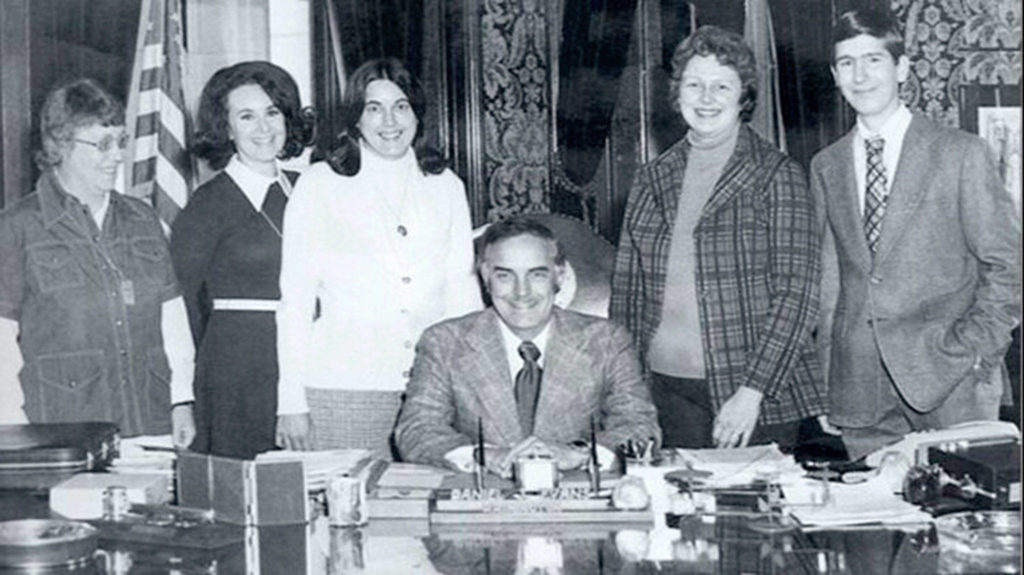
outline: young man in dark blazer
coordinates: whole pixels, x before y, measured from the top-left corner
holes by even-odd
[[[899,85],[909,74],[909,62],[903,51],[903,37],[889,13],[857,11],[841,15],[833,29],[832,73],[838,88],[857,113],[857,126],[811,160],[811,183],[824,233],[821,343],[829,380],[830,421],[841,428],[851,460],[894,442],[910,431],[948,427],[965,421],[995,419],[1007,382],[1002,360],[1020,316],[1020,222],[983,140],[911,113],[899,99]]]

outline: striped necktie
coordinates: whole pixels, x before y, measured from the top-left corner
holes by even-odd
[[[887,182],[886,170],[883,161],[884,139],[877,137],[865,141],[867,155],[866,166],[866,187],[864,213],[863,217],[865,234],[869,248],[874,255],[880,235],[888,197],[886,192]]]

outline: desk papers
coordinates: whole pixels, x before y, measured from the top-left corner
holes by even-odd
[[[931,522],[932,516],[894,494],[884,481],[869,481],[864,483],[851,485],[836,483],[829,483],[830,499],[824,506],[786,507],[787,511],[803,525],[825,527],[871,524],[880,524],[887,525]]]
[[[380,487],[431,490],[440,488],[445,478],[453,474],[445,470],[430,466],[406,463],[391,462],[376,484]]]
[[[748,485],[757,480],[780,481],[787,477],[802,476],[804,471],[795,461],[793,457],[782,453],[775,444],[728,449],[678,449],[670,450],[668,466],[672,468],[689,468],[711,472],[711,476],[701,482],[708,487],[719,488]]]
[[[303,464],[306,480],[306,492],[325,490],[331,478],[340,475],[350,475],[358,472],[370,456],[370,451],[366,449],[353,449],[346,449],[311,451],[294,451],[286,450],[263,452],[255,458],[256,463],[271,462],[299,461]]]

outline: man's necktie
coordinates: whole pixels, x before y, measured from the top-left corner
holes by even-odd
[[[262,210],[266,215],[271,224],[275,227],[275,231],[280,235],[283,231],[283,216],[287,199],[280,184],[275,181],[269,188],[265,196],[262,206]]]
[[[863,217],[865,234],[869,248],[873,254],[876,250],[881,231],[888,196],[886,192],[887,178],[883,161],[884,139],[877,137],[865,141],[867,155],[866,166],[866,187],[864,213]]]
[[[524,362],[523,366],[517,374],[515,380],[515,390],[519,419],[524,435],[529,435],[533,433],[534,419],[541,383],[542,371],[537,362],[540,357],[541,353],[535,344],[529,341],[525,341],[519,345],[518,351]]]

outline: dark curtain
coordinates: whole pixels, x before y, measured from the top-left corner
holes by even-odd
[[[333,56],[330,28],[328,2],[332,3],[341,42],[341,51],[347,76],[366,60],[381,57],[394,57],[402,60],[424,85],[429,102],[436,101],[424,77],[424,70],[433,71],[435,65],[425,63],[430,56],[438,51],[436,46],[426,46],[425,38],[437,38],[424,33],[425,6],[436,6],[436,1],[410,0],[315,0],[313,7],[313,53],[314,103],[319,115],[317,148],[313,159],[319,159],[332,145],[341,128],[338,113],[341,97]]]
[[[661,58],[649,67],[650,113],[650,122],[649,129],[656,146],[656,153],[660,153],[670,147],[685,134],[685,126],[678,111],[671,106],[670,83],[672,72],[672,60],[676,46],[691,34],[691,4],[677,0],[661,0],[658,9],[661,42],[659,54]],[[699,6],[695,8],[699,14]]]
[[[30,86],[32,118],[31,145],[33,150],[39,150],[38,115],[47,94],[57,85],[69,80],[82,77],[92,78],[126,105],[130,85],[141,0],[32,0],[30,7]],[[33,166],[32,181],[36,179],[38,170]]]
[[[807,169],[814,154],[837,139],[851,127],[853,117],[835,86],[830,70],[830,27],[836,9],[831,1],[811,0],[771,1],[772,15],[775,31],[782,108],[789,154]]]
[[[558,152],[562,170],[569,181],[576,186],[584,186],[592,180],[604,153],[604,143],[609,131],[620,79],[627,60],[637,4],[636,0],[564,0],[559,61],[557,117]]]

